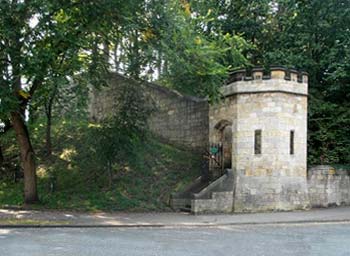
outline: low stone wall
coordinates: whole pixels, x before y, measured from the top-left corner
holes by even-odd
[[[197,98],[183,95],[173,90],[168,89],[153,83],[149,83],[144,81],[140,82],[126,77],[119,74],[112,73],[108,87],[101,88],[101,90],[93,89],[90,94],[89,109],[90,119],[97,121],[101,120],[109,114],[113,113],[116,100],[121,92],[120,88],[123,86],[139,86],[141,90],[145,93],[146,97],[154,110],[148,121],[150,130],[156,135],[168,142],[195,149],[200,149],[207,148],[209,132],[209,105],[207,100]]]
[[[213,192],[210,199],[193,199],[191,202],[191,211],[196,214],[211,213],[230,213],[232,212],[233,204],[233,192],[231,191],[227,191],[225,192]]]
[[[331,166],[326,165],[312,166],[308,171],[308,186],[310,202],[313,207],[326,207],[333,206],[350,205],[350,170],[345,168],[335,168]]]
[[[306,182],[306,177],[290,176],[246,176],[244,173],[236,172],[235,177],[235,189],[234,208],[234,212],[254,212],[279,211],[304,210],[310,208],[310,207]]]

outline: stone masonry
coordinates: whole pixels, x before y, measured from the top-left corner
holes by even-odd
[[[245,70],[239,70],[232,74],[230,83],[222,88],[222,92],[224,99],[221,104],[211,107],[209,115],[210,125],[210,140],[218,140],[216,127],[219,122],[226,120],[232,123],[232,168],[234,175],[234,199],[233,212],[241,212],[304,209],[309,207],[306,177],[307,171],[306,167],[307,125],[307,75],[282,68],[272,68],[269,76],[264,76],[262,69],[254,69],[249,77]],[[258,130],[260,134],[260,152],[255,152],[256,139],[255,134]],[[291,154],[291,143],[293,143],[293,151]],[[293,142],[290,141],[293,135]]]
[[[326,165],[312,166],[308,171],[308,188],[310,200],[312,207],[324,207],[335,206],[350,205],[350,171],[349,166],[347,169],[343,167],[335,168],[331,166]]]
[[[122,86],[138,86],[146,95],[148,102],[154,110],[148,121],[150,131],[167,142],[197,150],[202,150],[207,148],[209,128],[208,121],[208,116],[209,106],[208,102],[204,99],[182,95],[176,91],[165,88],[153,83],[149,83],[144,81],[140,82],[126,77],[120,74],[112,73],[109,82],[109,86],[99,89],[92,89],[90,95],[89,110],[90,120],[100,121],[114,111],[115,102]]]

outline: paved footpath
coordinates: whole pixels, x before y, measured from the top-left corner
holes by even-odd
[[[0,209],[0,227],[20,227],[24,226],[33,227],[48,227],[52,226],[71,227],[176,227],[197,226],[208,227],[213,226],[236,225],[273,224],[304,223],[339,223],[343,222],[350,223],[350,207],[339,207],[341,208],[318,209],[314,209],[307,211],[283,212],[243,214],[199,215],[193,215],[185,213],[174,213],[176,212],[163,213],[85,213],[62,211],[45,211]]]

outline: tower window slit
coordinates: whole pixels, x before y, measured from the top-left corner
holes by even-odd
[[[295,134],[294,130],[291,130],[290,133],[290,155],[294,155],[294,138]]]
[[[254,151],[255,155],[257,155],[261,154],[262,148],[262,131],[260,130],[255,130],[254,139]]]

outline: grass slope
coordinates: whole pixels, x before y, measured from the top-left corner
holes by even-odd
[[[87,137],[91,136],[90,130],[94,129],[86,122],[80,122],[66,120],[55,124],[53,130],[54,153],[52,157],[48,158],[43,157],[44,124],[36,124],[32,131],[32,135],[38,158],[38,179],[39,195],[41,202],[38,208],[59,209],[70,209],[88,211],[160,211],[169,210],[168,201],[171,193],[180,189],[198,176],[200,168],[200,155],[174,146],[164,144],[149,135],[143,142],[136,144],[134,152],[123,163],[113,166],[112,181],[111,185],[108,176],[102,167],[98,165],[94,158],[88,154],[89,145]],[[18,206],[23,205],[23,181],[15,182],[3,178],[0,182],[0,207],[5,205]],[[18,161],[16,157],[17,151],[12,133],[8,133],[2,140],[5,147],[6,158]]]

